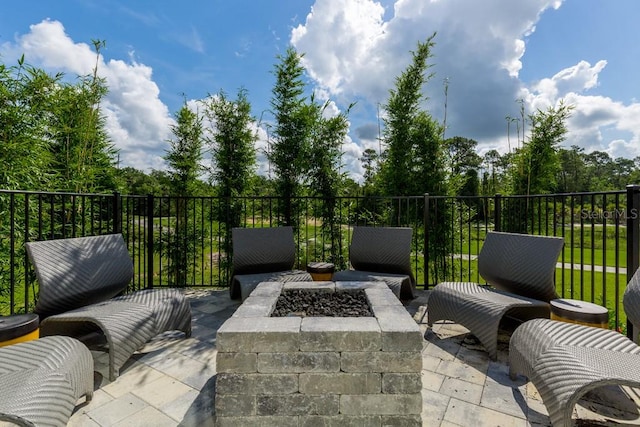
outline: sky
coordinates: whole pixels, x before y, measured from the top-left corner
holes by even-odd
[[[35,0],[4,4],[0,16],[0,62],[11,66],[24,54],[26,62],[52,73],[63,72],[71,82],[78,76],[89,74],[97,63],[92,40],[105,40],[98,63],[99,74],[106,79],[109,91],[102,105],[109,134],[120,155],[120,165],[146,170],[167,169],[164,161],[176,113],[186,101],[191,106],[222,91],[233,98],[245,88],[257,122],[259,173],[269,174],[264,152],[268,149],[271,92],[275,82],[274,67],[290,45],[302,54],[308,93],[330,104],[326,114],[336,114],[355,102],[349,113],[349,133],[343,144],[343,167],[355,180],[361,180],[363,169],[359,159],[366,148],[381,149],[378,137],[385,103],[397,77],[411,62],[411,50],[436,32],[430,63],[432,76],[424,88],[424,106],[440,124],[446,122],[445,137],[461,136],[477,140],[480,155],[493,148],[503,153],[516,148],[521,105],[527,114],[557,106],[561,101],[574,107],[563,147],[580,146],[587,152],[605,151],[612,157],[640,157],[640,32],[637,28],[640,4],[637,0],[282,0],[192,0],[184,3],[171,0],[100,0]]]

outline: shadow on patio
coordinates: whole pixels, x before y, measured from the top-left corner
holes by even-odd
[[[193,336],[184,340],[181,333],[168,333],[158,336],[140,351],[122,368],[120,377],[114,382],[108,382],[106,355],[100,354],[96,362],[95,385],[96,391],[92,401],[77,408],[69,423],[70,426],[213,426],[216,365],[216,331],[237,309],[239,302],[230,300],[228,290],[209,290],[188,291],[193,315]],[[499,340],[498,360],[491,361],[481,345],[462,326],[441,321],[431,330],[424,322],[420,326],[425,336],[422,354],[422,395],[423,399],[422,422],[424,426],[550,426],[547,412],[534,387],[523,378],[513,381],[508,376],[507,355],[509,330],[502,331]],[[640,418],[636,404],[640,404],[638,391],[614,387],[580,402],[573,417],[579,417],[578,425],[638,425]],[[418,296],[406,306],[416,321],[421,321],[428,302],[429,291],[418,291]]]

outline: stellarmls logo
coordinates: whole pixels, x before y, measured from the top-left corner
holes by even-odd
[[[630,210],[629,216],[628,217],[626,209],[604,210],[599,210],[593,211],[585,209],[581,209],[581,218],[591,220],[625,220],[630,219],[634,220],[638,218],[640,214],[638,209],[634,208]]]

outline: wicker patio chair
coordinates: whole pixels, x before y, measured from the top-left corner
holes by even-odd
[[[86,401],[91,400],[93,393],[93,358],[87,347],[77,340],[63,336],[53,336],[7,346],[0,348],[0,421],[8,421],[21,426],[66,426],[79,398],[85,396]]]
[[[526,376],[536,387],[548,411],[553,427],[571,426],[573,409],[578,400],[590,391],[606,385],[624,385],[632,387],[640,387],[640,346],[616,331],[546,319],[536,319],[527,322],[517,328],[511,338],[509,348],[509,364],[510,376],[515,379],[518,374]],[[623,299],[624,309],[635,330],[640,327],[640,269],[638,269],[627,286]]]
[[[478,258],[478,272],[489,285],[481,285],[469,282],[444,282],[435,286],[429,297],[427,310],[428,324],[432,325],[438,320],[451,320],[464,326],[482,343],[492,359],[497,359],[497,336],[500,323],[504,316],[514,317],[522,321],[540,317],[550,317],[549,301],[557,297],[554,282],[556,262],[563,245],[563,239],[558,237],[537,236],[502,232],[488,232]]]
[[[313,281],[311,275],[305,271],[293,269],[296,257],[296,250],[292,227],[288,226],[280,227],[252,228],[232,228],[233,259],[232,257],[233,274],[230,286],[230,298],[245,300],[260,282],[267,281],[285,282],[300,281]]]
[[[414,299],[416,283],[411,268],[411,249],[412,229],[408,227],[372,227],[354,226],[349,253],[349,259],[352,269],[335,272],[333,276],[333,281],[384,281],[398,298],[404,300]]]
[[[119,370],[132,354],[152,338],[162,332],[176,330],[183,331],[187,337],[191,335],[191,312],[189,303],[177,289],[143,290],[123,295],[133,276],[133,264],[121,234],[106,235],[33,242],[26,243],[27,251],[35,270],[39,286],[39,292],[35,310],[41,317],[40,336],[63,335],[75,337],[88,344],[105,345],[109,356],[109,376],[112,381],[119,375]]]

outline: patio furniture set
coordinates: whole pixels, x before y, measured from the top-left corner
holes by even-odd
[[[165,331],[178,330],[189,336],[191,332],[191,314],[190,305],[181,292],[175,289],[145,290],[124,294],[133,276],[133,265],[122,235],[107,235],[34,242],[27,243],[27,252],[34,266],[39,286],[39,293],[35,311],[41,320],[39,326],[40,339],[0,347],[0,419],[20,425],[65,426],[79,398],[83,396],[89,401],[93,393],[93,359],[89,349],[105,350],[109,357],[109,376],[112,381],[117,378],[120,369],[133,353],[155,336]]]
[[[0,419],[23,425],[65,425],[80,397],[91,399],[93,392],[93,359],[89,348],[108,352],[110,380],[116,380],[120,369],[135,351],[156,335],[165,331],[178,330],[188,337],[191,331],[191,313],[189,305],[180,291],[174,289],[127,291],[133,275],[133,266],[122,235],[117,234],[26,243],[40,288],[35,312],[39,317],[39,339],[22,341],[19,337],[0,342]],[[475,335],[492,358],[496,359],[498,328],[505,318],[515,318],[521,323],[512,334],[509,344],[510,376],[525,375],[540,393],[554,426],[570,426],[573,407],[584,394],[603,385],[624,385],[640,388],[640,346],[618,332],[595,326],[606,326],[606,309],[602,312],[597,305],[558,299],[554,283],[556,262],[563,245],[563,238],[496,232],[489,232],[478,256],[478,270],[487,285],[464,282],[445,282],[433,287],[425,314],[429,325],[442,320],[455,321]],[[411,229],[395,227],[354,227],[349,254],[350,270],[334,272],[331,263],[309,264],[307,271],[295,270],[296,249],[291,227],[233,229],[233,275],[230,287],[230,298],[246,300],[259,284],[266,282],[304,287],[304,282],[329,278],[333,282],[384,282],[398,300],[413,299],[416,284],[411,267]],[[623,294],[625,311],[634,328],[640,328],[640,273],[638,269]],[[28,332],[34,334],[33,321]]]

